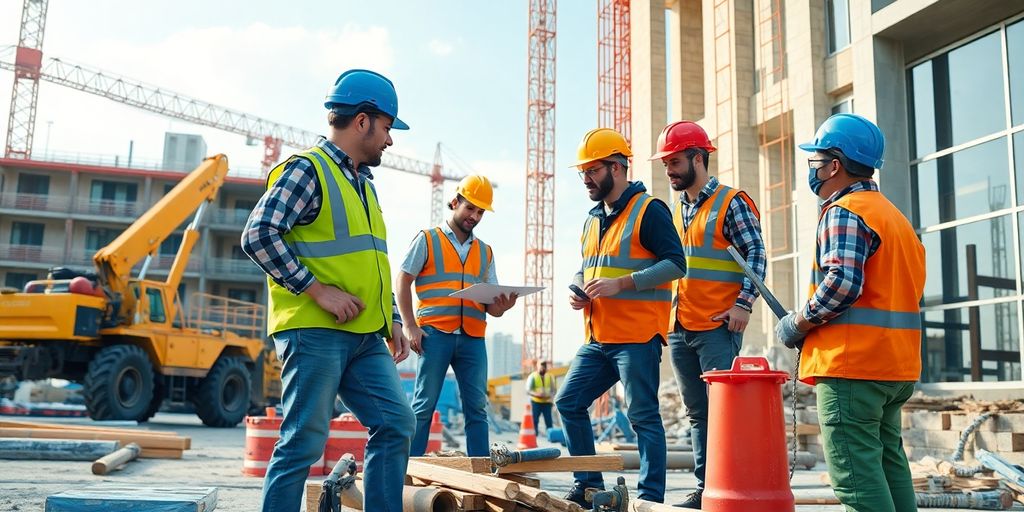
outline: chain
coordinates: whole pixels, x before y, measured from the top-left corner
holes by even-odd
[[[792,374],[791,397],[792,440],[792,447],[789,477],[791,482],[794,475],[797,462],[798,443],[797,432],[797,414],[796,410],[797,402],[797,383],[799,371],[799,367],[801,356],[801,348],[797,347],[797,355]]]

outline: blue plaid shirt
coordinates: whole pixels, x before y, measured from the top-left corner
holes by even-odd
[[[767,257],[759,220],[750,207],[743,199],[737,196],[730,202],[723,228],[723,234],[726,240],[738,249],[754,272],[763,279],[766,275]],[[696,201],[690,203],[685,192],[680,194],[680,199],[683,209],[683,218],[684,228],[689,228],[699,208],[719,188],[719,180],[713,175],[698,194]],[[744,278],[741,290],[734,304],[749,311],[760,293],[749,279]]]
[[[834,207],[825,212],[818,225],[817,234],[816,260],[825,277],[818,285],[813,297],[808,301],[803,310],[803,316],[813,324],[820,325],[832,319],[848,309],[862,294],[864,282],[864,269],[867,259],[877,251],[881,241],[877,234],[856,214],[842,207]],[[837,200],[850,193],[861,191],[878,191],[878,185],[872,180],[861,180],[837,192],[822,205],[822,209],[827,208]]]
[[[306,266],[301,263],[282,237],[297,225],[308,225],[316,219],[321,207],[322,192],[316,171],[311,162],[304,158],[295,158],[286,164],[281,174],[259,200],[249,218],[241,236],[241,248],[276,283],[297,295],[303,293],[316,279]],[[317,143],[340,167],[347,178],[355,185],[361,196],[364,182],[373,178],[368,166],[362,165],[353,173],[353,160],[326,138],[321,137]],[[393,322],[401,323],[397,305],[393,305]]]

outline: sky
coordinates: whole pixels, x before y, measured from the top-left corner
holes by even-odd
[[[217,2],[190,0],[167,2],[50,0],[43,46],[44,56],[86,65],[220,105],[319,133],[327,132],[323,96],[339,73],[360,66],[384,73],[397,85],[400,117],[413,129],[393,132],[392,153],[430,161],[439,141],[471,169],[499,183],[493,207],[476,229],[476,234],[495,249],[498,278],[502,284],[522,284],[524,260],[527,2],[413,1],[305,1],[288,4],[264,0]],[[579,264],[579,235],[588,210],[593,206],[571,164],[581,135],[596,126],[597,14],[593,2],[560,2],[557,27],[554,330],[554,359],[568,362],[584,338],[581,313],[569,309],[567,286]],[[243,137],[166,118],[71,89],[42,82],[39,93],[34,151],[125,155],[133,144],[133,159],[160,160],[165,131],[201,134],[211,153],[226,153],[234,169],[257,169],[262,157],[262,146],[246,146]],[[430,226],[429,184],[426,179],[383,168],[374,172],[387,223],[392,257],[401,259],[416,232]],[[0,51],[17,44],[22,2],[0,1]],[[508,332],[521,342],[523,319],[523,303],[489,324],[490,332]],[[0,91],[11,91],[12,73],[0,70]],[[4,92],[0,115],[6,135],[9,104]],[[447,184],[446,195],[454,194],[454,184]]]

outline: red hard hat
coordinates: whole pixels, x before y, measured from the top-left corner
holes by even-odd
[[[679,121],[670,124],[664,128],[658,138],[657,151],[649,160],[659,160],[677,152],[693,148],[699,148],[711,152],[716,151],[704,129],[692,121]]]

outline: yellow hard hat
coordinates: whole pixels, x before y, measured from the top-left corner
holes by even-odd
[[[461,180],[456,190],[456,193],[478,208],[493,212],[492,206],[493,194],[493,189],[489,179],[481,175],[468,175]]]
[[[588,132],[581,141],[578,148],[578,160],[572,167],[579,167],[595,161],[606,159],[612,155],[619,154],[627,158],[632,156],[631,150],[623,135],[611,128],[598,128]]]

